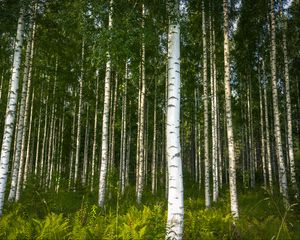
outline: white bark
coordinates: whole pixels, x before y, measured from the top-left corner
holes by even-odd
[[[269,187],[272,194],[273,192],[273,185],[272,168],[271,157],[270,142],[269,125],[268,106],[269,105],[267,99],[267,85],[265,73],[264,59],[262,62],[263,77],[264,81],[263,92],[264,103],[265,121],[265,136],[266,154],[266,163],[268,166],[268,177]]]
[[[95,166],[96,158],[97,140],[97,133],[98,115],[98,106],[99,92],[98,94],[99,88],[99,78],[98,71],[96,71],[96,91],[95,106],[94,123],[94,127],[93,144],[92,155],[91,172],[91,191],[95,190],[94,189],[94,184]]]
[[[144,170],[145,156],[144,152],[145,144],[144,140],[145,126],[144,128],[145,120],[145,83],[145,38],[143,33],[142,35],[142,39],[141,60],[141,73],[140,71],[141,85],[139,103],[140,108],[139,115],[140,113],[139,124],[138,122],[139,127],[138,142],[139,142],[138,147],[138,159],[137,190],[137,203],[140,204],[141,202],[142,194],[144,186],[144,174],[145,168]],[[143,3],[142,8],[142,29],[144,29],[145,21],[144,23],[145,13],[145,7]]]
[[[279,184],[280,184],[284,202],[287,207],[288,203],[288,190],[286,172],[283,153],[282,148],[281,136],[280,121],[279,115],[278,96],[277,86],[276,65],[276,53],[275,24],[274,1],[275,0],[271,0],[271,8],[270,12],[271,24],[271,64],[272,86],[274,121],[274,130],[276,149],[277,158],[278,162],[279,180]]]
[[[106,186],[107,166],[108,164],[108,150],[109,124],[110,94],[111,67],[111,59],[110,54],[111,53],[107,52],[106,72],[105,74],[104,97],[104,104],[102,124],[102,133],[101,156],[101,165],[100,172],[99,187],[98,204],[100,207],[104,207],[105,196]],[[112,26],[113,3],[113,0],[110,0],[110,7],[109,18],[108,29],[111,30]]]
[[[36,153],[34,169],[34,174],[37,178],[38,170],[38,164],[39,156],[40,142],[41,122],[41,111],[42,107],[40,103],[40,105],[39,116],[37,133],[36,148]]]
[[[157,117],[156,104],[157,106],[156,93],[156,81],[155,83],[155,89],[154,104],[153,123],[153,138],[152,157],[152,162],[151,171],[152,175],[151,176],[152,182],[151,186],[152,194],[156,194],[157,188],[157,158],[156,154],[157,136],[157,129],[156,125]],[[155,82],[156,80],[156,79],[154,80]]]
[[[29,90],[30,86],[31,78],[29,77],[30,67],[31,48],[32,44],[31,43],[32,41],[33,23],[31,19],[29,29],[30,29],[29,38],[27,42],[25,62],[24,72],[23,76],[22,89],[20,104],[19,111],[19,115],[17,132],[16,149],[14,158],[13,171],[11,182],[11,186],[9,195],[8,200],[10,201],[14,201],[16,196],[16,190],[18,179],[18,173],[20,169],[21,166],[22,168],[21,161],[21,147],[22,149],[24,145],[23,138],[23,134],[25,126],[24,122],[25,116],[27,114],[25,105],[27,104],[26,99],[27,101],[27,94],[29,94]]]
[[[69,170],[69,174],[68,187],[69,191],[73,185],[72,185],[74,182],[72,180],[74,174],[73,170],[74,158],[74,150],[75,136],[76,118],[76,103],[73,110],[73,117],[72,130],[71,137],[72,141],[70,161]]]
[[[209,208],[211,204],[210,195],[210,171],[209,150],[209,138],[208,127],[209,129],[208,122],[208,87],[207,66],[207,57],[206,36],[206,24],[205,17],[204,0],[202,0],[202,31],[203,53],[203,91],[204,113],[204,167],[205,189],[205,208]]]
[[[285,86],[286,108],[287,131],[287,141],[288,149],[287,147],[289,161],[290,165],[290,178],[292,185],[292,190],[293,188],[295,198],[298,198],[299,194],[299,190],[297,184],[296,178],[295,161],[293,145],[292,126],[292,116],[291,103],[290,90],[289,69],[288,57],[287,48],[287,37],[286,39],[287,24],[286,20],[283,15],[283,5],[282,0],[280,0],[281,4],[280,13],[283,27],[282,30],[282,44],[284,59],[284,72]]]
[[[180,30],[179,23],[171,19],[169,26],[168,37],[168,101],[167,105],[166,144],[166,151],[168,167],[168,203],[167,226],[167,232],[166,239],[182,239],[183,232],[184,210],[183,185],[182,166],[180,140]],[[175,14],[179,11],[178,1],[174,6]]]
[[[88,158],[89,140],[89,121],[88,116],[89,110],[89,106],[87,106],[87,110],[86,123],[85,132],[84,149],[84,154],[82,176],[82,185],[85,186],[87,181],[87,177],[88,163]]]
[[[217,101],[216,97],[217,93],[216,82],[216,72],[215,74],[216,69],[214,68],[215,56],[215,52],[213,38],[214,33],[212,23],[212,18],[211,13],[209,18],[210,38],[210,65],[211,73],[210,71],[211,87],[211,121],[212,125],[211,127],[212,133],[211,131],[212,141],[212,165],[213,187],[213,201],[215,202],[218,200],[219,192],[218,165],[218,151],[217,146],[218,142],[217,133]]]
[[[83,70],[84,63],[84,59],[85,55],[84,51],[85,43],[83,39],[82,43],[81,62],[81,71],[79,79],[79,99],[78,106],[77,123],[77,127],[76,146],[75,162],[74,177],[74,182],[75,186],[74,190],[75,190],[77,182],[78,176],[79,166],[80,148],[81,128],[81,122],[82,102],[82,98],[83,82],[84,68]]]
[[[121,137],[121,143],[120,162],[120,177],[121,191],[121,195],[124,195],[125,191],[126,181],[126,157],[127,129],[127,89],[128,69],[128,61],[126,61],[125,71],[125,75],[124,92],[122,98],[122,123],[121,130],[122,128]],[[129,151],[128,148],[127,151]]]
[[[260,112],[260,121],[261,139],[261,159],[263,167],[263,171],[264,187],[268,186],[267,185],[267,173],[266,168],[265,151],[265,143],[264,122],[263,109],[262,96],[261,83],[259,80],[259,94]]]
[[[23,42],[24,22],[24,13],[22,8],[20,14],[18,21],[17,34],[16,38],[13,62],[12,74],[11,79],[11,83],[7,105],[5,121],[3,138],[1,150],[0,171],[0,216],[2,215],[7,179],[9,160],[13,131],[14,126],[15,122],[16,109],[19,79],[21,60],[21,55]]]
[[[225,106],[227,129],[227,142],[228,146],[229,166],[229,178],[230,196],[231,212],[234,218],[238,218],[239,215],[238,210],[237,192],[236,185],[236,167],[234,145],[234,141],[232,121],[231,99],[230,76],[230,61],[229,48],[228,15],[228,10],[227,8],[228,0],[223,0],[224,25],[224,74],[225,96]]]
[[[28,170],[30,158],[30,146],[32,130],[33,120],[32,121],[33,115],[33,106],[34,96],[34,92],[32,93],[31,106],[30,114],[29,125],[28,135],[26,151],[25,162],[24,172],[23,189],[24,189],[26,185],[28,173]]]

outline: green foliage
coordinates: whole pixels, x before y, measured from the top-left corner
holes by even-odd
[[[41,211],[28,204],[13,204],[7,207],[4,214],[0,219],[0,239],[128,239],[164,239],[166,231],[167,208],[165,199],[147,195],[147,201],[152,203],[148,205],[136,205],[135,199],[130,196],[122,198],[119,196],[116,201],[109,202],[103,210],[90,202],[93,197],[76,193],[67,193],[53,194],[47,193],[47,195],[40,194],[41,199],[37,206],[47,205],[44,215],[40,217]],[[221,199],[209,209],[205,209],[203,197],[187,198],[185,204],[184,239],[263,239],[296,239],[300,235],[299,206],[294,204],[287,209],[284,208],[280,195],[273,195],[260,189],[255,189],[255,191],[241,194],[239,198],[240,210],[240,218],[234,221],[231,216],[228,192],[221,193]],[[59,199],[60,208],[51,203]],[[46,196],[47,202],[43,200]]]
[[[34,223],[35,223],[36,235],[36,239],[58,239],[56,240],[62,239],[66,239],[69,235],[69,221],[63,217],[63,214],[59,214],[51,213],[43,220],[33,219]]]
[[[0,218],[0,239],[32,239],[33,233],[33,231],[32,222],[28,221],[29,220],[22,210],[20,205],[16,205],[10,212],[4,215]]]

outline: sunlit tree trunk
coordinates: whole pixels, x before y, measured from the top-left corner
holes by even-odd
[[[104,104],[102,124],[102,133],[101,156],[101,165],[100,169],[99,188],[98,204],[100,207],[104,207],[106,187],[107,166],[108,164],[108,155],[109,121],[110,98],[110,91],[111,69],[111,59],[110,54],[108,51],[106,54],[107,59],[106,66],[105,80],[104,91]],[[110,5],[109,18],[108,29],[111,30],[112,26],[113,3],[113,0],[110,0]]]
[[[292,130],[293,132],[292,123],[292,116],[291,103],[290,90],[289,69],[288,57],[287,48],[287,40],[286,36],[287,28],[287,23],[285,18],[283,15],[283,2],[284,1],[280,0],[281,3],[280,12],[282,23],[282,44],[284,60],[284,72],[285,86],[286,108],[287,131],[287,141],[288,149],[287,147],[289,161],[290,165],[290,177],[292,185],[293,190],[295,195],[295,198],[298,198],[299,192],[299,191],[296,180],[295,159],[294,154]]]
[[[17,33],[14,52],[12,72],[11,81],[11,86],[10,86],[6,112],[3,138],[1,150],[0,169],[0,217],[2,214],[5,194],[7,179],[9,160],[14,126],[15,122],[16,108],[18,94],[19,80],[21,61],[21,55],[23,42],[24,22],[24,11],[25,10],[21,9],[20,14],[18,21]]]
[[[31,16],[30,24],[29,29],[29,37],[27,42],[24,71],[22,86],[22,90],[20,103],[19,112],[18,126],[17,133],[16,148],[14,160],[13,174],[12,175],[10,192],[8,198],[10,202],[16,200],[16,192],[19,172],[22,167],[23,159],[22,160],[23,154],[25,142],[23,142],[23,135],[25,139],[25,134],[23,134],[26,130],[25,120],[28,114],[27,115],[28,108],[28,104],[27,100],[29,99],[29,94],[31,82],[31,75],[30,71],[31,63],[31,57],[34,27],[34,24]]]
[[[218,148],[217,127],[217,98],[216,100],[217,94],[215,66],[215,53],[213,37],[214,33],[211,13],[209,17],[210,40],[210,66],[211,72],[210,70],[211,90],[211,120],[212,126],[211,124],[212,152],[212,165],[213,187],[213,200],[215,203],[218,199],[219,194],[219,190],[218,167],[219,169],[218,162]]]
[[[95,106],[94,123],[93,142],[92,156],[91,171],[91,191],[95,190],[94,189],[94,185],[95,167],[96,158],[97,142],[97,133],[98,115],[98,110],[99,92],[98,94],[99,88],[99,75],[97,70],[96,73],[96,89],[95,96],[96,94],[95,102]]]
[[[274,121],[274,130],[276,149],[276,153],[278,161],[279,180],[279,184],[280,184],[284,202],[285,202],[286,206],[288,205],[288,190],[286,172],[283,153],[282,148],[281,134],[280,123],[279,113],[278,98],[277,84],[276,65],[276,51],[275,24],[274,1],[275,0],[271,0],[271,8],[270,12],[271,24],[271,66],[272,88],[273,103]]]
[[[231,212],[234,218],[238,218],[239,215],[238,210],[237,192],[236,181],[236,163],[234,147],[234,142],[233,129],[232,120],[231,99],[230,76],[230,65],[229,44],[228,11],[227,6],[228,0],[223,0],[224,28],[224,75],[225,97],[225,109],[227,133],[228,154],[229,160],[229,178],[230,196]]]
[[[42,105],[40,102],[38,122],[37,135],[36,143],[35,154],[34,172],[35,177],[37,177],[38,173],[38,166],[39,158],[40,142],[41,126],[41,120],[42,118],[41,113]]]
[[[145,157],[144,152],[145,144],[144,140],[145,128],[144,126],[145,122],[145,89],[146,91],[145,84],[146,84],[145,79],[145,41],[144,32],[142,35],[141,63],[140,76],[141,80],[140,99],[139,97],[140,103],[139,101],[140,108],[139,115],[140,113],[139,124],[138,122],[139,127],[138,142],[139,142],[138,147],[138,158],[137,191],[137,203],[140,204],[141,202],[142,194],[144,186],[144,167]],[[142,8],[142,29],[144,29],[144,24],[145,24],[144,20],[145,16],[145,7],[143,3]]]
[[[183,231],[184,210],[182,164],[181,156],[180,137],[180,27],[177,19],[174,19],[179,12],[179,2],[173,3],[169,0],[171,17],[169,25],[168,38],[168,102],[167,106],[166,143],[166,148],[168,168],[168,203],[167,230],[166,239],[182,239]]]
[[[209,130],[208,121],[208,87],[207,66],[207,57],[206,36],[206,24],[205,15],[204,0],[202,2],[202,31],[203,53],[203,92],[204,114],[204,167],[205,189],[205,204],[206,208],[209,208],[211,204],[210,195],[210,171],[209,150],[209,137],[208,128]]]
[[[81,129],[81,119],[82,105],[83,85],[84,65],[85,51],[84,53],[85,43],[84,38],[82,41],[81,61],[81,71],[79,79],[79,99],[78,106],[77,121],[77,125],[76,144],[75,161],[74,168],[75,166],[74,173],[74,182],[75,186],[74,190],[75,190],[78,178],[79,167],[80,149]]]
[[[127,129],[127,89],[128,69],[128,61],[126,61],[125,70],[124,89],[124,91],[122,97],[122,113],[121,132],[121,141],[120,160],[120,179],[121,189],[121,193],[123,196],[125,192],[126,180],[126,157]]]

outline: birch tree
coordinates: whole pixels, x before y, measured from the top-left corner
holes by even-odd
[[[183,191],[182,161],[181,158],[180,135],[180,28],[178,20],[179,12],[179,1],[174,2],[168,1],[169,12],[171,16],[169,21],[168,40],[168,94],[167,111],[166,134],[166,151],[168,167],[168,203],[167,226],[167,230],[166,239],[182,239],[183,231],[184,210]]]
[[[106,181],[108,161],[108,151],[109,121],[110,99],[110,91],[111,69],[111,59],[109,51],[107,51],[106,56],[107,57],[105,77],[104,94],[104,104],[102,124],[102,133],[101,156],[101,165],[100,170],[99,187],[98,204],[100,207],[104,207],[106,187]],[[109,19],[108,25],[108,29],[111,30],[112,28],[113,0],[110,0]]]
[[[238,210],[237,194],[236,183],[236,163],[234,147],[234,141],[233,130],[232,119],[231,98],[230,75],[230,66],[229,43],[229,33],[228,22],[229,24],[228,15],[228,9],[227,5],[229,0],[223,0],[223,5],[224,23],[223,27],[224,35],[224,76],[225,98],[225,109],[227,133],[228,156],[229,158],[229,180],[230,196],[231,212],[234,218],[238,218],[239,215]]]
[[[289,69],[289,64],[287,50],[287,39],[286,35],[287,27],[287,23],[285,17],[283,13],[283,2],[284,1],[280,0],[281,5],[280,8],[280,13],[282,24],[282,44],[284,60],[284,73],[285,87],[286,109],[287,131],[287,145],[288,157],[290,165],[290,177],[295,198],[298,198],[299,192],[296,180],[296,178],[295,161],[293,144],[292,127],[292,116],[291,103],[290,90]]]
[[[276,39],[275,21],[274,4],[274,0],[271,0],[270,18],[271,22],[271,54],[270,52],[272,86],[273,109],[274,121],[274,132],[275,138],[276,152],[278,163],[279,179],[280,189],[283,196],[283,199],[286,205],[288,205],[288,190],[286,172],[282,147],[281,135],[280,122],[279,114],[278,97],[277,83],[276,64]]]
[[[23,41],[24,23],[24,10],[25,9],[21,8],[19,17],[18,22],[17,33],[15,45],[12,70],[11,81],[8,98],[6,112],[4,130],[3,139],[1,148],[0,169],[0,216],[2,215],[3,211],[4,200],[7,180],[9,160],[14,126],[15,123],[16,107],[18,95],[19,80],[21,61],[21,57]]]
[[[202,32],[203,54],[203,93],[204,115],[204,163],[205,193],[205,208],[209,208],[211,204],[210,195],[210,171],[209,150],[209,138],[208,127],[209,129],[208,122],[208,87],[207,66],[207,57],[206,36],[206,28],[205,11],[205,7],[204,0],[202,2]]]

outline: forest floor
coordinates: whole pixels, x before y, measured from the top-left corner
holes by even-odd
[[[27,189],[24,193],[20,202],[7,205],[4,211],[4,215],[0,218],[0,239],[164,239],[167,203],[163,197],[154,197],[150,194],[144,196],[144,205],[136,205],[134,197],[134,189],[127,189],[125,198],[112,194],[105,207],[101,210],[97,205],[97,196],[88,192],[61,192],[57,193],[51,192],[40,193],[33,189]],[[239,192],[239,199],[240,219],[234,222],[230,214],[228,192],[221,192],[219,202],[213,203],[211,209],[205,210],[203,196],[195,195],[192,185],[186,193],[185,206],[184,239],[300,239],[300,210],[299,203],[293,203],[288,209],[284,208],[281,200],[275,192],[272,196],[268,191],[261,188]]]

